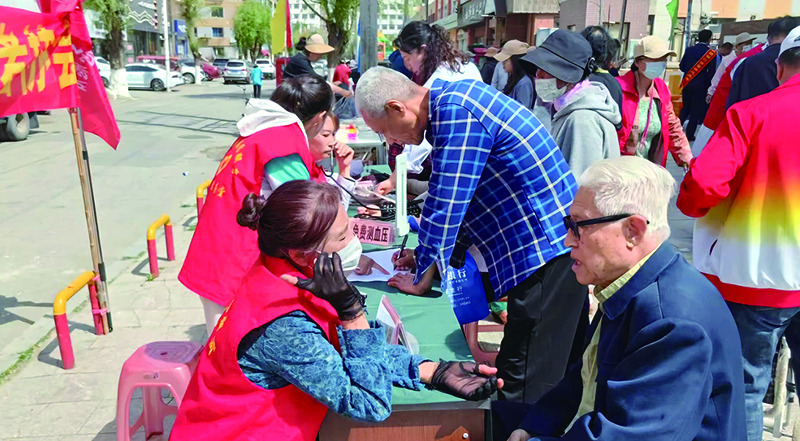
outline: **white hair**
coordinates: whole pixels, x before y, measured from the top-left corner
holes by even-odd
[[[668,222],[668,207],[675,190],[675,180],[666,169],[645,159],[632,156],[622,156],[622,157],[604,160],[592,164],[579,178],[579,186],[593,192],[595,205],[603,217],[625,213],[642,215],[649,221],[648,234],[652,234],[661,241],[666,240],[670,234],[670,228]]]
[[[416,92],[416,84],[400,73],[394,70],[383,67],[373,67],[365,72],[359,79],[356,90],[355,101],[357,110],[361,115],[365,114],[372,118],[381,119],[385,117],[386,113],[385,104],[391,100],[406,101],[414,96]]]

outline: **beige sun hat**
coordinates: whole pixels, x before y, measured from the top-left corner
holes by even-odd
[[[634,48],[634,59],[643,56],[652,59],[658,59],[667,56],[677,56],[676,52],[669,49],[665,41],[657,36],[648,36],[641,39]]]
[[[489,47],[486,52],[485,55],[487,57],[492,57],[492,58],[499,53],[499,50],[495,47]]]
[[[323,37],[319,34],[314,34],[306,39],[306,44],[305,49],[309,52],[319,54],[325,54],[333,51],[335,49],[326,43]]]
[[[515,55],[524,55],[528,52],[529,46],[527,43],[517,40],[511,40],[506,42],[502,49],[499,53],[494,56],[494,58],[501,62],[506,60]]]
[[[756,38],[751,36],[752,35],[747,32],[742,32],[736,36],[734,46],[737,46],[744,43],[752,42]]]

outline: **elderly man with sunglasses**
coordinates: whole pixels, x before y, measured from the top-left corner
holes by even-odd
[[[579,189],[564,223],[569,231],[565,241],[575,262],[572,268],[581,284],[593,284],[600,306],[587,337],[589,341],[580,363],[575,363],[562,381],[529,409],[509,441],[566,439],[575,440],[708,440],[731,441],[745,439],[744,390],[739,337],[732,317],[722,297],[712,284],[665,242],[670,232],[666,212],[676,183],[666,170],[641,158],[622,157],[598,162],[589,167],[579,179]]]

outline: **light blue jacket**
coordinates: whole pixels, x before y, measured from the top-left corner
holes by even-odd
[[[251,75],[252,84],[261,86],[262,84],[262,70],[257,65],[251,72],[250,77]]]

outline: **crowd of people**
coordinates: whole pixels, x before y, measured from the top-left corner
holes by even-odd
[[[414,271],[392,278],[388,284],[410,294],[425,294],[445,267],[461,268],[471,255],[487,283],[487,301],[505,300],[491,309],[508,320],[494,368],[466,361],[432,361],[386,343],[382,327],[366,319],[364,297],[347,279],[348,272],[386,271],[362,255],[346,211],[355,184],[350,172],[353,150],[335,139],[338,121],[333,112],[334,93],[353,93],[308,72],[311,61],[328,48],[321,37],[311,37],[286,68],[292,73],[267,100],[253,99],[238,126],[241,133],[219,165],[179,279],[202,299],[210,336],[182,404],[170,439],[315,439],[327,410],[369,423],[382,421],[390,415],[392,387],[436,389],[469,400],[491,399],[495,440],[761,440],[763,428],[762,402],[770,381],[773,356],[781,336],[800,352],[800,214],[800,152],[783,133],[800,115],[800,18],[783,17],[770,24],[767,44],[749,48],[754,39],[744,32],[731,45],[712,50],[710,32],[703,31],[680,63],[684,76],[682,119],[674,112],[670,90],[663,78],[673,52],[662,39],[649,35],[635,44],[630,71],[620,76],[614,63],[620,46],[602,27],[590,27],[579,33],[558,29],[536,48],[515,39],[489,50],[480,70],[439,26],[412,21],[398,34],[392,68],[374,67],[362,73],[354,93],[355,108],[366,124],[386,141],[391,157],[405,152],[409,165],[409,192],[424,197],[417,247],[396,253],[394,265]],[[697,219],[691,265],[669,243],[668,209],[677,184],[665,167],[669,153],[686,172],[678,192],[678,209]],[[376,190],[387,195],[398,184],[395,170]],[[709,120],[721,99],[728,108],[716,124]],[[339,174],[325,171],[317,162],[336,160]],[[703,146],[693,155],[690,143],[696,135]],[[590,298],[600,304],[590,323]]]

